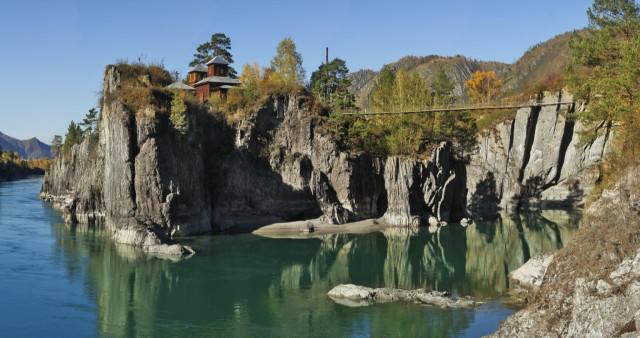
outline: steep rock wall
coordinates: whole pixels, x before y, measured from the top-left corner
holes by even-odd
[[[63,211],[66,222],[101,222],[112,230],[117,241],[142,246],[150,251],[180,251],[178,247],[162,248],[161,243],[171,243],[172,238],[218,231],[245,231],[264,224],[282,221],[314,219],[336,224],[381,217],[390,225],[401,226],[457,221],[469,214],[481,214],[523,208],[580,204],[598,175],[595,166],[606,150],[608,134],[588,145],[576,148],[578,125],[567,121],[568,112],[557,106],[519,110],[514,120],[502,123],[479,137],[473,149],[462,158],[451,143],[441,143],[426,160],[397,157],[380,158],[342,151],[323,129],[320,117],[310,112],[308,99],[301,95],[268,97],[259,108],[231,124],[215,114],[188,111],[188,128],[184,134],[175,130],[166,115],[150,109],[131,111],[118,100],[108,100],[100,114],[97,144],[89,139],[74,147],[68,155],[60,156],[45,177],[41,197]],[[118,89],[120,74],[115,66],[105,70],[104,95],[109,98]],[[565,101],[571,98],[546,96],[545,102]]]
[[[304,108],[298,97],[292,96],[269,100],[257,113],[242,121],[236,126],[234,150],[223,162],[222,184],[215,188],[218,197],[214,201],[214,218],[217,225],[225,229],[242,224],[248,219],[254,222],[260,222],[255,216],[271,216],[286,220],[318,218],[322,221],[337,224],[384,216],[386,221],[393,225],[419,224],[430,216],[449,221],[453,210],[458,220],[464,208],[464,202],[452,196],[463,186],[459,184],[462,174],[454,174],[459,167],[451,151],[451,144],[445,142],[435,150],[430,160],[417,160],[393,157],[382,159],[360,154],[351,154],[341,151],[335,142],[318,130],[318,119]]]
[[[510,212],[520,209],[570,207],[578,207],[584,205],[584,200],[599,175],[597,164],[603,157],[609,145],[610,133],[605,131],[592,143],[579,146],[579,135],[582,125],[569,119],[574,109],[573,104],[525,108],[518,110],[515,119],[501,123],[478,137],[474,148],[468,156],[468,162],[466,166],[467,180],[467,208],[471,214],[487,215],[500,211]],[[564,94],[553,95],[549,94],[542,99],[542,103],[571,102],[573,98]]]
[[[173,236],[204,233],[210,231],[210,214],[209,193],[203,181],[205,177],[200,144],[197,140],[180,134],[171,128],[167,118],[149,109],[132,112],[118,100],[104,104],[98,123],[98,144],[92,144],[90,137],[71,149],[70,155],[59,156],[54,165],[46,175],[40,196],[62,210],[66,221],[84,223],[89,222],[104,223],[108,229],[113,230],[115,240],[122,243],[139,245],[148,251],[174,254],[189,250],[178,245],[167,245]],[[121,78],[114,66],[105,70],[104,97],[114,93]]]

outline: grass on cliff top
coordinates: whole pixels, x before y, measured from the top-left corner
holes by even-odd
[[[494,127],[498,124],[505,121],[515,119],[517,109],[506,109],[502,110],[490,110],[476,111],[473,115],[475,119],[478,132],[487,131]]]
[[[211,96],[208,101],[212,113],[224,117],[227,123],[231,125],[245,118],[252,112],[259,110],[268,100],[282,97],[295,96],[305,109],[310,109],[311,105],[309,103],[313,101],[312,97],[305,87],[299,84],[295,83],[290,84],[274,82],[263,82],[257,90],[252,92],[242,87],[236,87],[228,90],[226,97]]]
[[[110,104],[116,97],[128,108],[132,111],[137,112],[145,108],[149,108],[159,112],[166,113],[170,110],[172,96],[170,91],[164,87],[172,83],[172,76],[160,65],[139,63],[130,64],[125,61],[122,61],[114,65],[109,65],[106,69],[114,66],[121,76],[121,80],[115,92],[104,99],[104,103]]]

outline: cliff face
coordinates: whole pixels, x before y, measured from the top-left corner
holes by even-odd
[[[491,130],[479,136],[475,147],[468,157],[467,172],[467,207],[472,214],[490,214],[501,210],[512,211],[522,208],[550,208],[583,206],[585,197],[593,186],[599,175],[597,164],[603,157],[609,145],[610,133],[605,131],[592,143],[579,146],[579,132],[583,126],[567,118],[574,108],[568,105],[557,106],[553,105],[534,108],[523,108],[518,111],[514,120],[501,123]],[[571,102],[572,98],[548,95],[543,98],[542,103]]]
[[[73,147],[70,154],[59,156],[54,165],[46,175],[40,197],[62,210],[66,222],[94,222],[103,223],[113,231],[115,240],[122,243],[139,245],[152,252],[180,253],[186,249],[176,245],[168,245],[172,236],[203,233],[210,230],[210,216],[209,193],[204,184],[205,177],[200,144],[196,138],[185,137],[171,128],[166,117],[148,109],[131,113],[120,101],[116,100],[103,106],[98,124],[99,141],[93,145],[88,137],[79,145]],[[120,74],[112,67],[105,71],[104,90],[105,97],[114,92],[120,80]]]
[[[469,214],[486,214],[500,210],[561,204],[579,204],[595,179],[593,165],[602,155],[607,143],[606,137],[586,147],[575,148],[577,126],[565,120],[566,111],[557,110],[557,106],[519,111],[515,120],[503,123],[478,138],[476,146],[462,158],[450,143],[441,143],[428,160],[396,157],[380,158],[344,152],[323,131],[319,118],[308,110],[309,102],[304,97],[293,95],[267,99],[260,108],[244,117],[231,126],[213,115],[200,112],[188,112],[188,129],[184,134],[175,130],[166,115],[147,108],[133,112],[116,99],[104,105],[98,124],[99,141],[94,144],[88,139],[73,148],[70,154],[58,157],[55,164],[45,176],[41,197],[63,211],[68,222],[102,222],[112,230],[117,241],[141,246],[147,250],[176,253],[182,250],[179,246],[162,246],[173,238],[216,231],[239,231],[271,222],[319,218],[323,221],[338,224],[383,216],[388,224],[400,226],[456,221]],[[116,90],[121,76],[116,67],[109,67],[105,72],[104,90],[105,98]],[[549,97],[545,100],[559,100],[563,98]]]
[[[453,195],[464,195],[458,182],[461,175],[454,174],[461,168],[451,152],[451,144],[444,143],[435,150],[431,159],[422,161],[393,157],[382,159],[342,152],[334,142],[319,130],[318,121],[304,106],[297,97],[271,99],[255,114],[240,122],[235,131],[235,144],[229,155],[224,158],[218,186],[214,188],[217,196],[214,200],[214,223],[224,229],[244,224],[248,221],[259,222],[256,216],[272,216],[287,220],[318,218],[322,221],[337,224],[384,216],[386,221],[394,225],[420,224],[432,215],[446,221],[464,216],[464,203]]]

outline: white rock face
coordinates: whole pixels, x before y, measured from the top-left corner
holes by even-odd
[[[522,287],[531,290],[537,290],[541,285],[546,271],[554,256],[553,254],[544,254],[532,258],[521,267],[509,274],[509,277]]]
[[[577,147],[579,137],[578,133],[583,127],[580,123],[567,120],[571,110],[568,105],[551,105],[538,108],[523,108],[518,111],[514,120],[498,124],[493,129],[478,136],[475,147],[469,155],[470,162],[466,165],[467,189],[467,208],[473,214],[483,214],[494,213],[500,210],[511,211],[517,208],[571,207],[583,205],[586,197],[598,177],[597,163],[601,161],[609,146],[610,132],[605,129],[593,143]],[[572,101],[572,96],[546,94],[543,99],[543,103],[568,102]]]

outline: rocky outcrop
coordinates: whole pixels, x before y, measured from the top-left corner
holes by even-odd
[[[599,137],[593,142],[583,145],[579,144],[579,132],[582,128],[579,122],[572,121],[569,117],[574,109],[573,104],[525,108],[518,110],[515,119],[501,123],[478,137],[474,148],[468,156],[469,161],[466,166],[467,206],[470,213],[482,215],[491,214],[501,210],[509,212],[520,209],[543,208],[576,207],[582,206],[588,193],[599,176],[598,162],[600,162],[609,146],[610,132],[604,128]],[[571,96],[564,94],[554,95],[548,94],[542,99],[541,103],[571,102]]]
[[[392,157],[388,158],[385,164],[384,175],[388,206],[384,216],[386,222],[395,226],[428,224],[429,217],[434,217],[438,220],[447,221],[451,219],[459,220],[464,214],[465,203],[463,198],[466,188],[464,184],[465,179],[461,162],[456,160],[451,154],[452,150],[449,144],[443,142],[434,152],[430,160],[420,160]]]
[[[385,302],[400,301],[411,302],[444,308],[470,308],[482,305],[484,303],[466,299],[451,299],[446,292],[432,291],[428,292],[423,289],[411,290],[406,290],[391,288],[372,288],[350,284],[340,284],[329,291],[328,296],[338,303],[348,306],[361,306],[370,304],[374,302]]]
[[[450,143],[443,143],[434,151],[430,160],[417,160],[393,157],[385,159],[376,158],[363,154],[352,154],[341,151],[336,143],[319,129],[318,118],[304,108],[305,103],[298,96],[269,99],[256,113],[239,122],[235,129],[234,150],[223,161],[221,184],[214,189],[218,196],[214,203],[214,221],[223,229],[229,229],[251,217],[268,215],[287,220],[318,218],[323,222],[340,224],[383,216],[388,223],[399,226],[418,225],[430,216],[446,221],[461,217],[464,212],[464,201],[454,196],[464,196],[463,189],[461,167],[456,160]]]
[[[71,149],[70,154],[58,156],[54,165],[46,175],[40,196],[62,210],[66,222],[90,222],[103,223],[112,231],[117,242],[137,245],[148,251],[171,254],[189,252],[191,250],[171,243],[174,236],[204,233],[210,230],[210,216],[209,193],[204,182],[205,177],[201,152],[202,145],[196,140],[182,135],[171,128],[167,117],[149,109],[132,112],[117,99],[104,105],[100,115],[97,142],[90,137]],[[104,90],[105,98],[114,93],[120,80],[120,75],[115,67],[108,67],[105,73]]]
[[[629,169],[627,175],[620,175],[615,185],[603,191],[600,198],[591,203],[584,216],[581,229],[567,246],[556,253],[545,273],[539,290],[528,307],[505,320],[494,336],[501,337],[557,336],[568,337],[613,337],[617,336],[634,337],[638,334],[640,319],[640,251],[637,244],[640,233],[640,215],[638,207],[640,203],[640,177],[637,166]]]
[[[219,231],[249,231],[267,223],[316,219],[322,222],[336,224],[383,217],[388,224],[398,226],[436,225],[459,220],[471,213],[563,204],[572,205],[581,202],[594,180],[594,163],[601,158],[607,144],[607,135],[592,144],[577,148],[576,126],[566,120],[566,112],[555,106],[520,110],[513,121],[505,122],[478,138],[475,148],[462,158],[455,145],[445,142],[436,147],[429,158],[417,159],[398,157],[379,158],[342,151],[326,130],[321,117],[310,111],[311,99],[302,94],[269,97],[257,108],[232,122],[199,106],[192,106],[187,113],[187,130],[175,130],[166,113],[147,108],[132,111],[115,95],[122,81],[117,67],[108,67],[105,72],[104,89],[105,103],[100,114],[97,137],[91,137],[71,149],[70,153],[59,157],[45,179],[40,196],[62,210],[66,221],[103,223],[114,232],[116,241],[152,248],[180,237]],[[568,98],[547,97],[545,103]]]
[[[541,255],[532,258],[519,268],[511,273],[507,276],[519,286],[532,291],[536,290],[541,286],[544,275],[553,257],[553,253],[549,253]]]
[[[460,217],[465,207],[456,197],[463,188],[461,168],[452,152],[450,143],[444,143],[434,151],[432,159],[418,161],[401,158],[384,159],[341,151],[335,142],[322,131],[318,117],[309,111],[308,100],[302,95],[270,97],[256,110],[231,123],[216,115],[203,111],[187,111],[187,131],[183,133],[173,127],[167,115],[149,108],[133,111],[115,96],[122,77],[116,66],[105,70],[104,91],[105,102],[98,122],[97,135],[72,148],[69,154],[59,157],[45,179],[40,198],[53,202],[54,206],[62,210],[66,221],[103,223],[112,230],[116,241],[141,246],[148,251],[157,251],[159,246],[181,236],[220,231],[243,231],[247,225],[254,228],[268,222],[314,219],[335,224],[385,216],[393,225],[406,225],[432,217],[445,221]],[[411,179],[402,176],[411,172]]]

